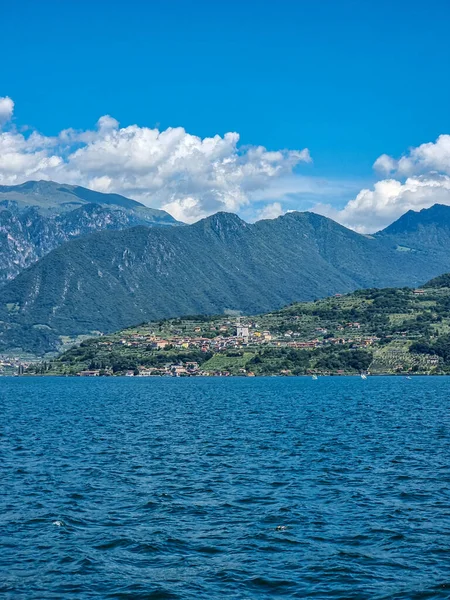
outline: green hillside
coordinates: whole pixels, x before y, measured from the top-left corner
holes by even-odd
[[[109,335],[90,339],[64,353],[54,361],[32,368],[32,372],[56,374],[77,374],[90,369],[95,374],[108,374],[183,375],[253,375],[347,374],[368,371],[372,373],[450,373],[450,287],[425,287],[418,290],[407,288],[368,289],[311,302],[297,303],[269,313],[237,319],[229,316],[199,316],[150,322]]]
[[[400,252],[391,235],[365,236],[350,230],[321,215],[293,212],[276,219],[247,224],[234,214],[219,213],[187,227],[135,228],[120,231],[104,231],[69,242],[51,252],[0,290],[0,351],[20,344],[24,350],[38,351],[57,348],[60,336],[86,334],[98,331],[106,333],[140,322],[192,314],[222,314],[230,310],[251,314],[265,313],[297,300],[310,300],[365,287],[415,286],[450,269],[450,254],[443,245],[445,253],[418,251]]]
[[[61,215],[87,205],[95,205],[125,210],[136,214],[144,221],[151,223],[158,222],[162,224],[172,225],[178,223],[168,213],[162,210],[147,207],[141,203],[118,194],[102,193],[79,186],[58,183],[51,181],[28,181],[22,184],[11,186],[0,185],[0,208],[16,207],[21,212],[32,208],[45,217]]]
[[[109,230],[120,230],[140,225],[148,227],[157,226],[175,226],[180,224],[165,211],[149,208],[135,201],[116,194],[105,194],[77,186],[62,185],[51,181],[28,182],[14,186],[0,186],[0,286],[8,283],[21,272],[51,251],[69,241],[98,231]]]

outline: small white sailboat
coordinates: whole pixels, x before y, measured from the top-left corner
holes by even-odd
[[[317,375],[313,374],[312,377],[313,380],[317,380],[318,379]]]
[[[365,380],[367,379],[367,375],[363,373],[361,373],[361,379]]]

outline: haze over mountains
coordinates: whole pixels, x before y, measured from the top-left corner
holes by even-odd
[[[174,225],[179,224],[167,212],[146,207],[138,202],[116,194],[104,194],[77,186],[64,185],[47,181],[31,181],[21,185],[13,186],[0,186],[0,285],[13,278],[25,268],[66,241],[97,231],[108,229],[116,230],[138,225]]]
[[[109,332],[144,321],[182,315],[222,313],[227,310],[240,311],[247,314],[268,311],[298,300],[307,300],[366,287],[417,286],[435,276],[450,270],[450,207],[436,205],[419,213],[408,213],[383,231],[373,236],[361,235],[317,214],[293,212],[276,219],[247,224],[234,214],[218,213],[192,225],[180,227],[127,227],[126,221],[143,214],[149,223],[177,224],[168,214],[138,205],[122,206],[122,223],[111,221],[121,205],[106,202],[92,207],[90,190],[61,186],[71,202],[80,199],[82,206],[59,209],[55,200],[35,210],[39,214],[55,211],[58,217],[47,217],[53,219],[76,215],[76,223],[81,223],[77,211],[89,210],[93,221],[98,220],[102,229],[113,228],[117,230],[96,232],[61,244],[0,289],[0,349],[19,347],[39,351],[55,348],[61,335],[73,335],[95,331]],[[102,227],[97,211],[112,211],[111,213]],[[134,202],[118,196],[114,202]],[[76,236],[87,231],[78,226]]]

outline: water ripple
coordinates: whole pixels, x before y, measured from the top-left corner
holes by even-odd
[[[399,599],[450,598],[449,562],[450,558],[450,378],[384,378],[361,378],[223,379],[102,379],[98,380],[2,378],[0,382],[0,594],[6,598],[30,600],[71,598],[190,599],[316,598]]]

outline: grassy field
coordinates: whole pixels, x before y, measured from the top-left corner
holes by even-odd
[[[253,358],[254,354],[249,352],[245,352],[240,356],[229,356],[226,354],[217,353],[210,359],[202,365],[203,370],[208,371],[227,371],[237,375],[241,369],[246,369],[247,364],[250,359]]]

